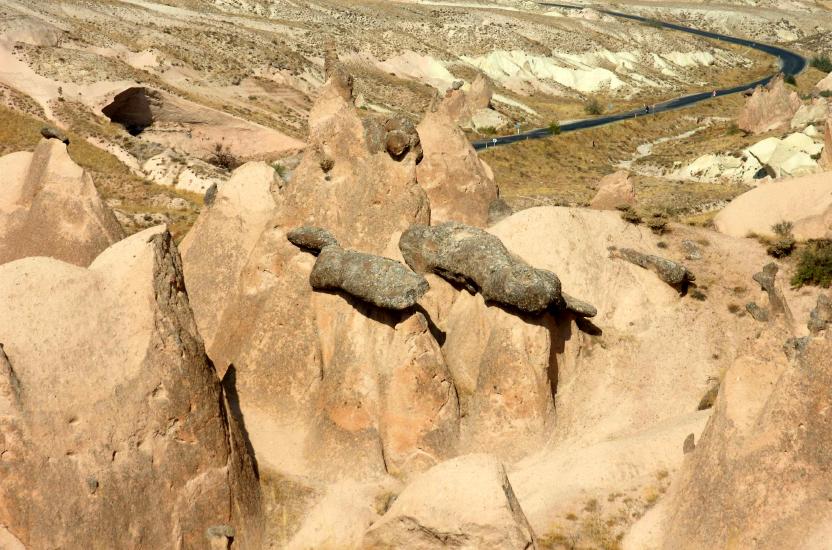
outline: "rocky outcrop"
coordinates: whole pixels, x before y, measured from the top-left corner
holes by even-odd
[[[747,101],[738,119],[738,127],[743,131],[754,134],[760,134],[768,132],[788,129],[794,116],[801,107],[802,103],[797,93],[787,88],[781,75],[765,86],[760,86],[755,89],[752,95]]]
[[[808,323],[808,328],[811,334],[816,335],[824,331],[832,325],[832,299],[826,294],[818,294],[816,306],[810,313],[810,317]]]
[[[491,170],[478,156],[459,126],[461,120],[469,110],[466,93],[461,90],[452,90],[435,111],[428,112],[417,127],[425,155],[417,168],[417,176],[419,183],[430,199],[433,224],[452,220],[484,228],[488,222],[489,207],[499,194]],[[474,93],[473,97],[488,95]]]
[[[336,238],[328,231],[322,228],[308,226],[304,226],[290,231],[287,235],[287,239],[293,244],[304,250],[317,255],[324,247],[332,245],[338,245]]]
[[[19,152],[0,158],[0,172],[5,176],[0,191],[0,264],[29,256],[48,256],[81,266],[88,266],[100,252],[124,237],[123,231],[112,212],[101,199],[88,173],[72,161],[63,142],[57,139],[43,139],[33,153]]]
[[[602,178],[598,184],[598,191],[594,198],[590,201],[590,207],[595,209],[604,210],[614,210],[621,206],[634,206],[636,199],[634,185],[627,171],[619,171]]]
[[[626,248],[617,249],[613,248],[611,251],[611,257],[622,259],[643,268],[654,272],[661,280],[684,294],[689,284],[695,281],[695,275],[684,266],[676,262],[655,255],[645,254],[632,249]]]
[[[771,182],[744,193],[729,203],[714,219],[715,228],[722,233],[736,237],[745,237],[751,235],[775,237],[772,227],[780,222],[787,221],[793,223],[793,234],[796,239],[826,238],[832,230],[832,180],[827,172],[793,179]]]
[[[832,431],[824,414],[832,407],[828,390],[832,380],[832,363],[828,359],[832,349],[832,339],[821,336],[805,340],[790,361],[782,351],[782,333],[773,329],[766,332],[727,372],[710,422],[663,500],[636,526],[625,541],[624,548],[655,548],[678,549],[740,547],[765,549],[786,548],[822,549],[828,546],[830,515],[826,505],[830,483],[827,449],[832,445]]]
[[[824,137],[824,149],[820,161],[820,165],[824,167],[827,170],[832,171],[832,113],[827,119],[825,126]]]
[[[480,292],[485,299],[529,313],[539,313],[549,308],[562,309],[566,306],[561,291],[560,281],[554,273],[534,268],[514,258],[498,238],[482,230],[453,222],[449,222],[433,227],[414,225],[403,233],[399,242],[399,247],[407,264],[417,272],[434,272],[454,283],[461,285],[473,292]]]
[[[61,130],[55,127],[50,126],[46,126],[41,129],[40,133],[43,138],[48,139],[55,139],[65,144],[65,145],[69,145],[70,141],[67,135]]]
[[[812,124],[825,121],[828,115],[828,110],[829,106],[827,101],[824,97],[815,98],[808,104],[802,104],[793,117],[790,125],[792,129],[803,129]]]
[[[832,72],[824,78],[818,82],[815,86],[815,90],[820,93],[821,92],[832,92]]]
[[[328,245],[321,249],[310,276],[310,284],[314,290],[341,290],[364,301],[381,308],[396,310],[403,310],[414,306],[418,300],[428,289],[428,283],[424,278],[397,261],[382,257],[343,249],[337,245]]]
[[[48,258],[28,258],[0,266],[0,343],[0,439],[3,443],[3,482],[0,491],[0,522],[28,548],[88,547],[92,548],[165,547],[204,548],[221,541],[252,549],[261,547],[260,501],[257,480],[239,428],[227,414],[228,407],[215,372],[204,351],[185,292],[179,255],[170,235],[161,227],[134,235],[106,250],[86,269]]]
[[[535,537],[512,490],[503,466],[492,456],[480,454],[459,457],[434,467],[417,478],[398,496],[388,512],[367,531],[360,547],[370,549],[387,549],[402,548],[427,549],[455,547],[524,550],[537,548]]]

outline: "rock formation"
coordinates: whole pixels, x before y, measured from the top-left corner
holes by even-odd
[[[415,479],[398,497],[388,512],[368,530],[360,547],[370,549],[392,549],[396,548],[435,549],[452,547],[469,548],[490,548],[504,550],[527,550],[537,548],[534,535],[513,492],[503,466],[491,456],[476,454],[459,457],[436,466]]]
[[[761,236],[774,237],[773,226],[784,221],[792,222],[794,238],[801,239],[826,238],[832,230],[832,181],[828,172],[793,179],[771,182],[751,190],[736,198],[714,218],[714,225],[719,232],[736,237],[745,237],[753,234]],[[795,193],[795,189],[800,189],[800,193]]]
[[[325,290],[338,289],[378,307],[395,310],[403,310],[414,306],[418,300],[428,289],[428,283],[424,278],[397,261],[382,257],[343,249],[335,243],[321,249],[310,276],[310,285],[317,290]]]
[[[738,119],[738,127],[743,131],[754,134],[760,134],[772,131],[788,129],[794,116],[800,108],[802,104],[797,93],[787,88],[782,76],[776,78],[765,86],[760,86],[755,89],[752,95],[747,101]]]
[[[810,312],[810,316],[808,324],[808,328],[811,334],[815,335],[825,330],[832,325],[832,298],[825,294],[819,294],[815,308]]]
[[[86,269],[48,258],[27,258],[0,266],[0,415],[0,439],[3,443],[3,481],[0,490],[0,523],[28,548],[86,547],[97,548],[155,547],[205,548],[232,537],[241,548],[260,548],[261,531],[259,486],[238,425],[226,414],[227,406],[214,369],[205,354],[184,289],[180,258],[169,234],[162,228],[153,228],[133,236],[107,249]]]
[[[832,171],[832,113],[827,118],[825,126],[824,137],[824,149],[819,164],[827,170]]]
[[[645,269],[653,271],[662,281],[675,288],[684,294],[689,284],[695,280],[695,275],[684,266],[671,260],[654,255],[645,254],[629,248],[611,249],[611,257],[620,258]]]
[[[529,313],[539,313],[551,307],[557,310],[565,307],[559,279],[553,272],[536,269],[514,258],[498,238],[482,230],[451,221],[437,226],[413,226],[403,233],[399,242],[399,247],[407,264],[417,272],[434,272],[454,283],[461,285],[473,292],[480,292],[485,299]]]
[[[633,183],[627,171],[619,171],[602,178],[598,184],[598,192],[589,204],[591,208],[602,210],[613,210],[624,205],[634,206],[636,201],[635,190]]]
[[[465,92],[461,90],[452,90],[435,111],[428,112],[417,128],[422,144],[424,157],[417,167],[417,176],[419,183],[430,199],[432,220],[435,224],[453,220],[461,223],[485,228],[489,219],[489,207],[499,195],[492,171],[478,156],[459,126],[471,108]],[[487,95],[490,102],[490,94],[486,90],[478,92],[474,89],[472,93],[474,104],[482,103]]]
[[[793,117],[790,125],[792,129],[803,129],[812,124],[819,122],[823,122],[826,120],[829,106],[827,101],[824,97],[815,98],[808,104],[802,104]]]
[[[832,92],[832,72],[824,78],[818,82],[815,86],[815,90],[820,93],[821,92]]]
[[[830,515],[827,504],[831,480],[828,468],[828,450],[832,444],[832,431],[825,415],[831,406],[828,389],[832,382],[831,341],[827,334],[805,339],[792,360],[783,353],[778,329],[771,327],[726,373],[713,415],[695,450],[689,455],[665,499],[639,523],[625,541],[624,548],[716,548],[733,546],[748,548],[795,548],[818,549],[828,546]]]
[[[67,152],[67,146],[58,139],[43,139],[32,153],[25,152],[13,153],[0,158],[0,172],[5,176],[0,191],[0,264],[28,256],[48,256],[81,266],[88,266],[98,254],[124,236],[123,230],[109,208],[103,203],[88,173],[72,161]]]

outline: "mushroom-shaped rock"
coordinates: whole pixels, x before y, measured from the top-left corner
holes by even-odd
[[[424,277],[412,271],[399,262],[391,259],[355,251],[345,250],[336,245],[330,245],[321,249],[310,276],[310,285],[317,290],[328,290],[339,289],[376,306],[387,309],[402,310],[413,306],[429,287]]]
[[[1,449],[0,523],[28,548],[207,548],[206,530],[217,524],[234,528],[235,547],[261,549],[259,530],[260,501],[258,483],[241,432],[230,414],[213,365],[205,354],[185,290],[179,254],[169,233],[158,226],[123,240],[100,254],[88,269],[49,258],[26,258],[0,266],[0,413]]]
[[[779,269],[776,263],[772,262],[763,267],[762,271],[753,275],[753,280],[759,284],[761,288],[766,294],[769,309],[773,316],[784,316],[790,323],[792,320],[792,314],[782,290],[779,286],[776,279]]]
[[[125,236],[112,211],[101,200],[89,174],[71,159],[64,143],[56,139],[45,139],[38,144],[33,153],[24,152],[14,153],[0,158],[0,171],[4,179],[0,189],[0,264],[28,256],[46,256],[86,267],[106,248]]]
[[[445,548],[486,548],[498,550],[527,550],[537,548],[534,534],[515,496],[502,464],[493,455],[473,454],[456,458],[435,466],[417,478],[403,490],[387,513],[367,530],[361,548],[373,549],[413,548],[422,550]]]
[[[304,250],[317,254],[326,246],[337,245],[338,243],[334,236],[328,231],[322,228],[310,226],[303,226],[290,231],[287,235],[287,239],[293,244]]]
[[[453,222],[449,222],[433,227],[414,225],[403,233],[398,244],[407,264],[417,272],[434,272],[452,282],[463,285],[471,291],[480,292],[486,300],[509,306],[528,313],[540,313],[551,307],[562,310],[566,305],[561,292],[561,285],[557,276],[550,271],[536,269],[512,256],[499,238],[480,229]]]
[[[653,255],[645,254],[629,248],[611,249],[611,257],[615,258],[619,258],[654,272],[664,282],[683,293],[691,282],[695,281],[695,276],[683,265],[668,259]]]

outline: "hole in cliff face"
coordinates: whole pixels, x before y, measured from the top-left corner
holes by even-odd
[[[153,114],[151,108],[151,99],[149,91],[142,87],[134,87],[126,90],[115,96],[112,102],[101,111],[113,122],[122,125],[133,136],[138,135],[153,123]]]

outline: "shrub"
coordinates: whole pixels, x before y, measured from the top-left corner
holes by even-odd
[[[820,92],[820,96],[823,97],[828,98],[832,98],[832,90],[825,90]]]
[[[280,162],[276,162],[272,164],[272,166],[275,171],[281,178],[285,178],[286,175],[288,171],[286,167],[281,163]]]
[[[832,283],[832,240],[813,240],[808,243],[806,248],[802,253],[798,262],[795,274],[791,281],[792,285],[799,288],[806,285],[819,286],[827,289]]]
[[[767,253],[774,258],[782,258],[790,255],[796,246],[796,242],[792,234],[793,224],[787,221],[782,221],[770,227],[777,237],[775,241],[770,243],[767,248]]]
[[[493,135],[497,134],[497,129],[494,127],[483,127],[478,129],[481,134],[488,135]]]
[[[585,112],[590,115],[601,115],[603,112],[603,108],[600,103],[596,98],[591,98],[585,106]]]
[[[621,205],[616,208],[621,212],[621,218],[625,221],[637,225],[641,223],[642,219],[640,215],[629,205]]]
[[[549,124],[548,128],[549,132],[553,135],[558,135],[561,133],[561,129],[560,124],[556,121]]]
[[[826,55],[820,55],[812,58],[811,62],[811,66],[823,72],[829,73],[832,72],[832,60]]]
[[[797,84],[796,80],[794,75],[790,74],[786,74],[784,77],[784,82],[789,85],[796,86]]]
[[[667,232],[667,225],[668,221],[665,215],[660,213],[656,213],[650,218],[646,222],[647,227],[656,235],[661,235]]]
[[[216,143],[213,152],[207,161],[211,164],[220,168],[230,171],[236,169],[242,164],[233,153],[232,153],[221,143]]]

